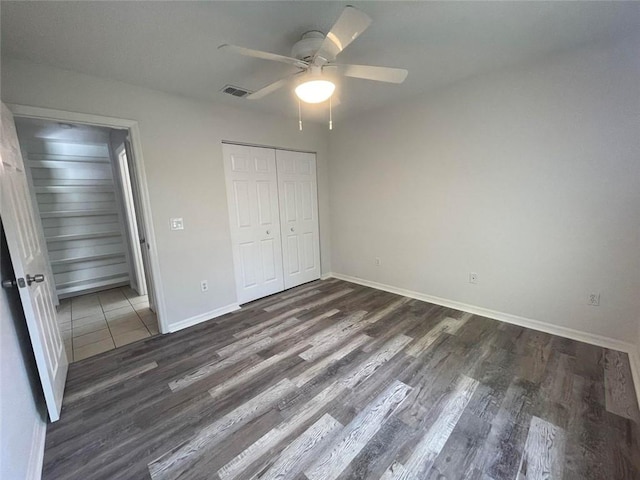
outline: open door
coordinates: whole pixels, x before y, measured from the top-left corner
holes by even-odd
[[[138,232],[138,240],[140,247],[140,251],[142,258],[142,270],[147,273],[144,277],[149,303],[150,310],[157,313],[156,308],[155,289],[153,283],[151,268],[151,262],[149,250],[150,247],[146,240],[147,236],[144,225],[144,211],[142,207],[141,196],[139,189],[139,185],[138,172],[136,171],[134,159],[129,137],[127,136],[124,141],[124,157],[128,170],[129,184],[133,209],[135,211],[136,225]]]
[[[139,241],[140,237],[135,204],[133,194],[127,156],[124,142],[123,142],[113,150],[114,170],[117,177],[117,183],[119,187],[126,230],[129,245],[130,267],[130,287],[140,295],[147,295],[147,289],[145,275],[144,263],[141,245]]]
[[[16,279],[12,287],[12,279],[2,279],[4,288],[18,288],[23,308],[50,419],[53,423],[59,419],[68,366],[64,345],[56,320],[56,313],[49,283],[51,279],[47,277],[46,260],[43,247],[36,228],[34,209],[28,189],[25,169],[18,142],[13,116],[7,107],[2,103],[1,118],[2,122],[0,144],[0,184],[2,195],[0,206],[0,213],[4,227]]]

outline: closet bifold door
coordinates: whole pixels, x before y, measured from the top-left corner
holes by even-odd
[[[280,150],[276,150],[276,154],[278,178],[278,192],[280,204],[280,217],[282,237],[282,247],[284,267],[284,288],[287,289],[320,278],[319,224],[318,215],[316,171],[316,154]]]
[[[278,187],[275,151],[271,149],[228,144],[223,144],[223,152],[230,220],[236,287],[239,303],[242,304],[284,290],[282,253],[278,201]]]

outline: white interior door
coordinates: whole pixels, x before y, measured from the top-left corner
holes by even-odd
[[[131,287],[140,295],[147,295],[147,290],[141,245],[139,239],[139,229],[136,216],[136,212],[126,150],[124,143],[116,149],[115,154],[117,161],[115,169],[119,177],[119,181],[121,189],[124,218],[126,225],[129,244],[131,267],[132,271],[130,277]]]
[[[239,303],[244,303],[284,290],[278,201],[275,151],[272,149],[223,144],[223,152],[225,169],[237,293]]]
[[[284,284],[286,289],[320,278],[320,258],[316,171],[316,154],[278,150],[276,151],[281,228],[283,241],[282,246],[284,262]]]
[[[2,191],[0,210],[24,312],[50,419],[54,421],[59,419],[68,366],[64,345],[57,325],[55,309],[49,284],[52,280],[48,278],[43,247],[36,229],[35,216],[28,188],[24,165],[19,146],[12,114],[6,106],[2,103],[2,123],[0,184]]]
[[[133,231],[132,236],[137,239],[139,243],[142,263],[142,270],[144,273],[144,282],[149,301],[149,308],[156,313],[156,307],[155,290],[151,268],[150,247],[147,241],[147,234],[145,228],[145,213],[142,207],[142,196],[140,190],[139,175],[136,169],[136,164],[134,160],[133,151],[131,147],[130,140],[126,137],[124,143],[125,149],[126,161],[129,173],[129,181],[135,215],[137,231],[137,237]]]

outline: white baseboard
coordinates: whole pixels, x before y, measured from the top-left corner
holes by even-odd
[[[331,273],[326,273],[321,275],[320,280],[325,280],[333,277],[333,274]]]
[[[28,463],[28,468],[26,478],[28,480],[39,480],[41,479],[44,456],[47,423],[45,414],[42,418],[38,417],[33,429],[31,448],[30,449]]]
[[[235,303],[213,310],[209,312],[192,317],[183,320],[169,325],[169,333],[173,333],[208,320],[239,310],[240,308],[239,304]]]
[[[628,354],[633,377],[636,394],[640,404],[640,351],[638,346],[631,343],[603,336],[551,324],[544,322],[502,312],[492,310],[438,297],[425,294],[351,276],[337,273],[328,273],[326,277],[332,277],[365,286],[412,298],[485,317],[563,337],[606,348],[623,352]]]

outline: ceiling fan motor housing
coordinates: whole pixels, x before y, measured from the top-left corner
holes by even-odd
[[[292,57],[306,61],[311,62],[325,39],[325,35],[319,31],[310,31],[303,34],[301,39],[293,45],[291,55]],[[335,54],[332,59],[326,59],[330,61],[335,59]]]

